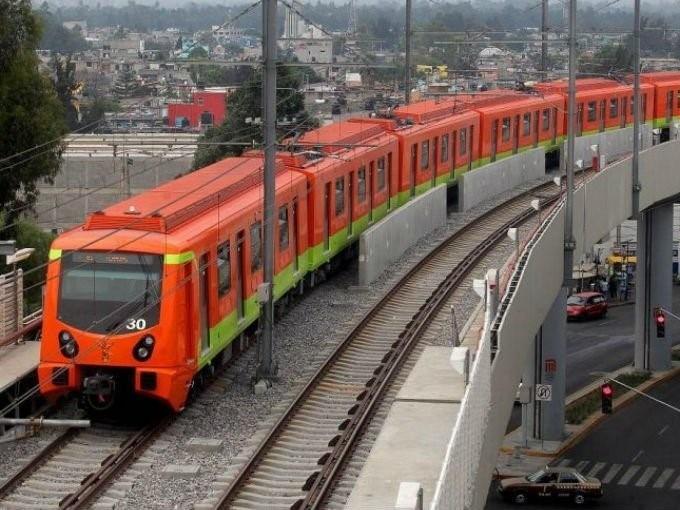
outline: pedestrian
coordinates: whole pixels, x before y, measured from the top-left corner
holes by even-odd
[[[608,283],[606,277],[602,277],[599,282],[600,290],[601,293],[606,297],[608,296],[609,288]]]
[[[616,298],[617,294],[617,284],[616,277],[613,273],[610,277],[608,286],[610,294],[611,299],[613,300]]]
[[[619,297],[620,301],[625,301],[627,298],[628,291],[627,290],[627,283],[625,278],[622,278],[619,284]]]

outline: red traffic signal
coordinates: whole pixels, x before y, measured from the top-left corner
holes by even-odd
[[[660,307],[654,308],[654,318],[656,326],[656,334],[657,338],[665,338],[665,324],[666,320],[665,315],[663,311]]]
[[[613,407],[613,392],[614,394],[613,386],[609,383],[605,383],[601,385],[601,408],[603,414],[611,414]]]

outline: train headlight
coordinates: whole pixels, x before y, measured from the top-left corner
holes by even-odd
[[[133,347],[133,357],[137,360],[141,362],[147,361],[151,357],[155,343],[155,339],[150,335],[146,335]]]
[[[64,330],[60,332],[58,336],[60,348],[61,353],[68,358],[75,358],[79,352],[79,348],[77,342],[69,332]]]

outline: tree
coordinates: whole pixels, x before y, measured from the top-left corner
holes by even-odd
[[[17,213],[12,211],[27,205],[34,205],[38,193],[36,184],[40,179],[52,180],[59,170],[62,147],[60,137],[67,132],[63,108],[55,92],[51,80],[39,72],[36,51],[40,40],[40,27],[29,0],[0,0],[0,57],[0,134],[0,209],[8,211],[6,222],[13,223]],[[5,235],[14,235],[11,231]]]
[[[201,46],[195,46],[190,52],[188,56],[191,59],[204,59],[208,57],[208,52]]]
[[[629,38],[624,45],[616,45],[610,44],[599,49],[592,58],[582,58],[579,64],[580,72],[600,76],[623,76],[633,71],[633,58],[632,43]]]
[[[70,54],[87,49],[89,46],[88,42],[84,39],[79,31],[66,29],[54,15],[50,13],[47,5],[43,4],[37,13],[43,28],[40,43],[40,48],[64,54]]]
[[[259,143],[263,141],[262,126],[251,121],[262,116],[261,107],[262,86],[260,74],[253,76],[236,91],[227,97],[227,116],[222,124],[208,130],[200,141],[211,142],[211,144],[199,144],[194,157],[194,169],[201,168],[225,157],[240,155],[246,146],[222,145],[215,145],[221,142],[238,142],[247,144],[253,141]],[[293,126],[277,125],[277,135],[280,140],[316,127],[316,120],[309,116],[304,107],[304,96],[300,89],[300,78],[287,67],[279,66],[277,70],[277,119],[295,119]],[[251,119],[250,123],[245,121]]]
[[[55,54],[52,60],[52,67],[54,74],[54,83],[57,95],[61,102],[64,109],[67,124],[70,130],[75,130],[79,124],[79,104],[76,95],[81,86],[75,79],[75,64],[71,62],[71,56],[63,58]]]
[[[35,251],[21,266],[25,274],[23,285],[24,289],[28,289],[24,296],[25,312],[30,313],[40,308],[42,295],[41,284],[44,279],[44,270],[31,270],[39,267],[48,261],[49,249],[54,237],[53,235],[45,232],[35,223],[29,220],[20,220],[15,228],[15,238],[17,243],[17,247],[33,247]]]
[[[135,73],[133,69],[128,69],[121,72],[114,86],[115,95],[118,97],[126,98],[134,96],[139,91],[139,83],[137,82]]]

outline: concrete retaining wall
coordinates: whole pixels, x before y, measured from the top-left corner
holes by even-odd
[[[575,161],[582,160],[585,168],[591,167],[594,154],[590,147],[593,145],[599,145],[599,155],[605,155],[607,160],[609,161],[622,155],[632,152],[633,138],[633,126],[627,128],[609,131],[578,137],[575,140]],[[646,124],[641,126],[642,137],[641,150],[652,147],[652,129],[650,125]],[[560,155],[561,159],[561,168],[565,170],[566,166],[565,156],[566,154],[566,141]]]
[[[545,152],[543,148],[537,148],[509,157],[462,174],[459,184],[459,211],[465,211],[494,196],[512,189],[520,185],[545,175]]]
[[[446,223],[447,216],[446,203],[446,185],[440,185],[418,197],[386,217],[361,234],[359,242],[359,284],[363,286],[375,281],[389,264],[399,259],[405,251],[413,245],[417,240]]]
[[[62,167],[53,184],[43,183],[39,185],[39,198],[35,208],[38,224],[45,229],[67,229],[83,222],[87,214],[104,208],[126,197],[126,189],[122,157],[115,158],[98,156],[92,157],[67,157],[63,159]],[[189,170],[193,160],[192,156],[150,156],[135,155],[129,168],[131,191],[133,195],[164,183]]]

